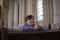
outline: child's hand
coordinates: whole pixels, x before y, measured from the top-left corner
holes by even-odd
[[[35,27],[37,31],[39,26],[39,25],[37,21],[35,21]]]

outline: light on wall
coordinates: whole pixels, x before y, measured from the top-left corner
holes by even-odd
[[[37,19],[38,21],[42,21],[43,19],[43,0],[37,0]]]

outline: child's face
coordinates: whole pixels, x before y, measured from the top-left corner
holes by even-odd
[[[27,25],[33,26],[34,25],[35,25],[34,19],[31,19],[26,21]]]

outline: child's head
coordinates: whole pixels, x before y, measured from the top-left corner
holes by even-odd
[[[25,22],[26,24],[32,26],[30,25],[34,25],[34,16],[32,15],[27,15],[29,16],[25,17]]]

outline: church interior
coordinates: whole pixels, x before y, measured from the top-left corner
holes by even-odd
[[[60,35],[60,0],[0,0],[0,40],[60,40],[60,37],[59,39]],[[36,21],[38,21],[39,25],[44,26],[45,26],[50,30],[46,31],[42,31],[30,32],[20,32],[20,28],[24,23],[24,18],[29,15],[33,15]]]

